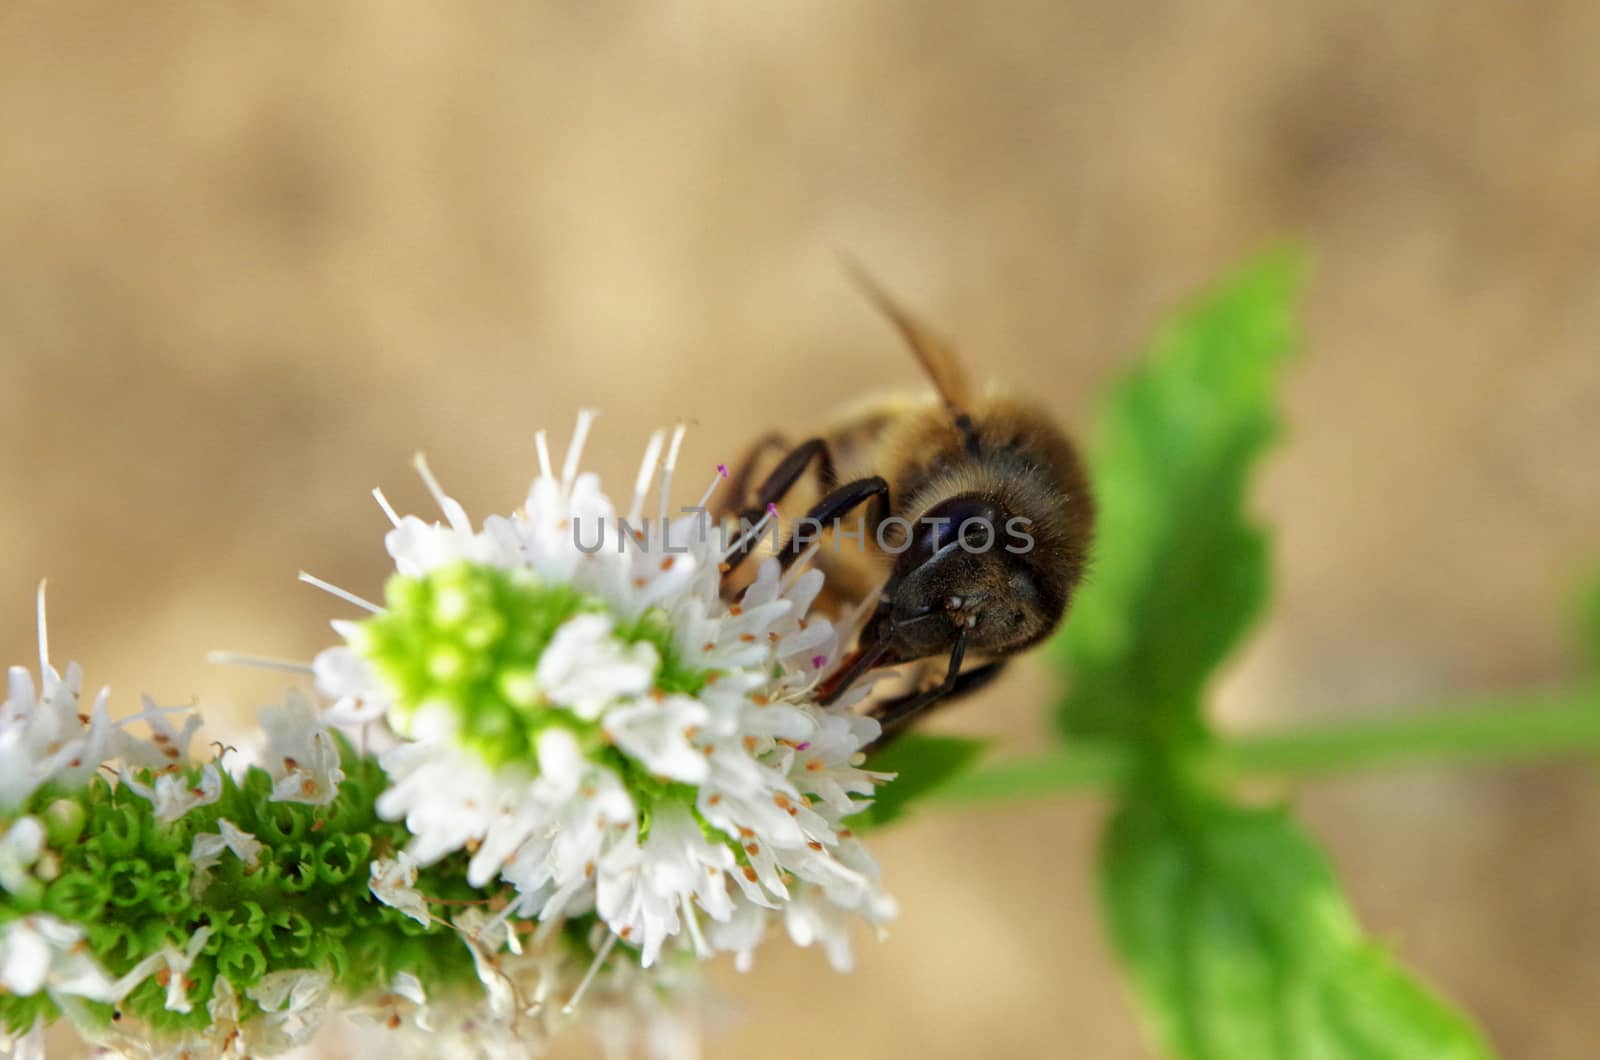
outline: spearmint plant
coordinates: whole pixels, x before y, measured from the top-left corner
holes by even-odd
[[[912,734],[867,760],[878,726],[858,711],[869,684],[825,708],[816,695],[848,645],[852,618],[814,613],[823,575],[766,562],[735,603],[722,601],[719,565],[728,552],[700,506],[667,518],[681,433],[652,436],[625,512],[579,467],[592,419],[583,414],[559,473],[540,434],[538,476],[520,509],[476,524],[417,461],[444,519],[399,516],[381,496],[395,568],[378,604],[310,577],[352,611],[332,624],[338,640],[302,668],[313,688],[263,712],[255,744],[195,750],[196,715],[154,705],[113,721],[105,691],[84,707],[81,669],[51,664],[41,594],[39,678],[14,667],[0,714],[0,1042],[14,1055],[40,1055],[46,1027],[65,1017],[85,1040],[121,1056],[264,1056],[306,1043],[331,1010],[362,1020],[395,1055],[530,1056],[573,1026],[612,1047],[680,1057],[693,1045],[701,962],[726,951],[743,968],[769,933],[823,947],[838,970],[850,967],[852,923],[882,927],[896,912],[863,841],[910,809],[1100,787],[1117,795],[1101,853],[1104,915],[1159,1047],[1182,1060],[1491,1057],[1481,1033],[1363,934],[1325,859],[1283,807],[1249,804],[1230,789],[1240,775],[1343,769],[1401,757],[1545,754],[1600,745],[1600,691],[1565,689],[1526,709],[1498,705],[1245,740],[1215,733],[1203,713],[1207,684],[1263,608],[1270,579],[1265,534],[1247,517],[1249,472],[1275,433],[1275,384],[1292,344],[1293,263],[1276,257],[1251,267],[1178,319],[1109,398],[1094,458],[1102,521],[1093,573],[1048,655],[1063,671],[1058,748],[1038,758],[984,765],[978,741]],[[659,471],[655,532],[642,517]]]
[[[1266,603],[1271,577],[1266,534],[1248,514],[1249,473],[1277,433],[1276,382],[1294,347],[1295,261],[1277,255],[1246,268],[1175,321],[1109,397],[1093,456],[1102,517],[1095,565],[1049,655],[1062,672],[1064,690],[1053,708],[1062,745],[1053,753],[958,776],[937,793],[944,800],[1019,798],[1087,787],[1110,789],[1118,799],[1102,843],[1100,888],[1106,925],[1132,981],[1151,1035],[1167,1055],[1185,1060],[1272,1060],[1310,1058],[1479,1060],[1496,1055],[1477,1026],[1397,964],[1380,943],[1364,935],[1325,858],[1284,806],[1249,804],[1230,790],[1237,778],[1331,772],[1410,759],[1516,758],[1541,754],[1593,752],[1600,734],[1600,685],[1590,684],[1265,737],[1229,737],[1210,726],[1204,710],[1208,682],[1246,635]],[[938,741],[938,760],[959,771],[980,748]],[[907,746],[888,767],[914,771],[918,748]]]

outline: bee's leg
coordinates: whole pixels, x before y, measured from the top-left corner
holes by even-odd
[[[811,438],[792,449],[765,479],[757,492],[753,504],[740,513],[741,527],[759,522],[767,513],[768,507],[781,501],[805,473],[814,460],[817,474],[825,489],[834,477],[834,465],[826,443],[822,438]],[[728,577],[743,561],[755,546],[760,535],[748,533],[741,542],[724,560],[723,580],[725,586]],[[748,470],[741,470],[741,478],[748,476]]]
[[[964,648],[964,639],[958,639],[943,681],[933,688],[893,698],[875,705],[871,713],[882,725],[882,733],[866,750],[870,752],[880,750],[908,728],[915,719],[937,705],[974,693],[989,684],[1004,668],[1006,660],[994,660],[964,672],[960,670]]]
[[[892,699],[874,708],[872,715],[878,719],[883,728],[880,736],[864,750],[870,753],[881,750],[910,728],[912,722],[936,706],[976,692],[985,687],[997,677],[1005,666],[1005,660],[996,660],[958,674],[952,682],[947,676],[946,681],[933,689]]]
[[[818,694],[818,702],[825,706],[833,703],[873,666],[893,664],[893,657],[890,653],[891,639],[885,638],[861,647],[846,657],[839,669],[823,682]]]
[[[725,501],[717,506],[725,513],[737,513],[747,508],[750,498],[751,480],[759,464],[761,456],[770,451],[791,449],[790,443],[779,432],[771,432],[764,435],[751,445],[735,466],[726,488],[721,494]]]
[[[781,556],[782,566],[786,569],[795,562],[811,543],[817,539],[816,534],[803,539],[799,532],[803,525],[818,532],[827,529],[841,517],[863,504],[870,502],[872,506],[865,524],[866,531],[875,534],[889,514],[889,488],[886,480],[879,476],[871,476],[840,485],[817,503],[797,526],[786,545]],[[864,537],[859,543],[862,548],[867,547]]]

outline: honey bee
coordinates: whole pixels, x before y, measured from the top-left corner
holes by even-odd
[[[1008,395],[975,392],[958,357],[865,274],[852,269],[864,292],[900,333],[933,386],[931,393],[874,397],[848,409],[818,435],[791,446],[777,433],[758,440],[731,480],[721,514],[752,522],[776,507],[806,513],[775,551],[786,568],[810,550],[817,530],[850,537],[856,547],[816,548],[814,561],[825,570],[829,592],[870,608],[854,648],[826,680],[819,698],[831,704],[870,670],[920,661],[924,679],[933,660],[944,657],[942,678],[871,706],[883,729],[880,746],[934,706],[971,693],[993,680],[1010,657],[1040,643],[1060,624],[1086,566],[1095,513],[1088,481],[1076,449],[1043,408]],[[757,544],[748,534],[725,562],[724,586]]]

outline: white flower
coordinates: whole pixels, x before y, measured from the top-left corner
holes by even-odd
[[[252,835],[239,828],[226,818],[218,818],[219,833],[198,833],[192,841],[189,856],[192,870],[191,893],[197,899],[202,895],[209,882],[211,870],[220,860],[224,851],[230,851],[251,869],[257,868],[263,844]]]
[[[711,924],[708,932],[711,943],[718,949],[736,954],[736,968],[743,973],[753,966],[754,951],[764,938],[769,922],[770,910],[751,901],[740,900],[735,902],[734,913],[725,920]]]
[[[13,1034],[0,1028],[0,1056],[5,1056],[15,1060],[47,1060],[46,1037],[46,1024],[41,1020],[24,1032]]]
[[[81,823],[84,811],[70,789],[86,786],[98,769],[111,769],[127,790],[150,801],[155,821],[169,824],[197,806],[217,802],[224,788],[221,772],[211,763],[189,772],[189,744],[201,720],[185,708],[160,708],[146,698],[142,712],[115,722],[109,719],[107,690],[102,690],[87,714],[80,713],[82,678],[78,664],[69,664],[63,677],[49,662],[41,588],[39,620],[40,684],[22,667],[9,670],[6,700],[0,707],[0,859],[0,891],[25,895],[60,871],[60,853],[46,848],[47,831],[41,819]],[[184,948],[166,945],[115,978],[96,960],[82,925],[45,913],[32,913],[0,923],[0,993],[47,996],[85,1029],[104,1022],[86,1009],[88,1003],[118,1003],[150,976],[162,974],[168,1009],[188,1012],[189,971],[211,930],[203,926],[190,935]],[[62,797],[37,815],[14,813],[46,783],[61,787]],[[237,851],[253,840],[223,822]],[[127,731],[132,722],[144,722],[150,737],[139,740]],[[197,864],[197,886],[202,886],[206,861]],[[203,836],[195,842],[198,853],[206,854]],[[24,1046],[33,1041],[32,1031],[19,1041]]]
[[[582,1055],[651,1057],[655,1060],[683,1060],[701,1055],[688,1047],[697,1041],[704,989],[692,963],[677,962],[648,970],[602,943],[599,962],[566,939],[532,937],[521,942],[503,919],[476,908],[465,908],[455,914],[454,925],[473,957],[484,995],[475,998],[453,991],[429,994],[414,976],[396,975],[387,990],[346,1011],[356,1019],[337,1029],[342,1034],[330,1047],[342,1055],[381,1055],[397,1058],[514,1060],[543,1055],[553,1038],[574,1028],[587,1031],[599,1047]],[[564,1003],[581,994],[581,1009]]]
[[[362,727],[382,719],[387,709],[387,703],[374,676],[360,654],[351,648],[341,646],[325,650],[317,655],[313,664],[313,674],[318,688],[342,690],[335,702],[322,716],[328,724],[352,727]],[[360,629],[355,623],[336,621],[331,625],[342,635],[356,637]]]
[[[238,997],[230,981],[219,976],[213,983],[211,1000],[207,1004],[208,1023],[203,1030],[191,1031],[176,1036],[152,1035],[147,1027],[120,1022],[106,1023],[70,1001],[62,1007],[81,1035],[107,1055],[136,1060],[195,1060],[199,1057],[228,1058],[240,1060],[252,1055],[265,1055],[254,1044],[242,1025]]]
[[[531,773],[508,770],[490,772],[470,753],[446,739],[402,744],[381,756],[392,785],[378,798],[377,811],[388,818],[403,818],[413,837],[409,852],[419,864],[428,864],[465,845],[464,835],[490,846],[498,834],[510,829],[523,833],[533,825],[520,826],[517,812],[531,780]],[[475,873],[468,878],[478,886],[492,877],[493,872]]]
[[[327,972],[294,969],[269,973],[244,991],[246,996],[260,1006],[263,1015],[250,1026],[251,1046],[263,1054],[284,1052],[304,1044],[316,1030],[326,1012],[331,992],[331,977]]]
[[[830,963],[839,971],[849,971],[853,963],[848,935],[849,921],[842,909],[823,900],[821,890],[808,888],[800,891],[785,909],[785,923],[791,937],[798,945],[807,946],[820,942],[826,950]]]
[[[401,850],[394,859],[375,858],[370,865],[370,891],[384,904],[396,909],[426,927],[431,920],[426,901],[415,889],[418,872],[417,864],[407,852]]]
[[[0,708],[0,811],[15,809],[47,781],[71,787],[86,783],[102,763],[118,758],[159,769],[186,758],[187,738],[201,722],[192,714],[181,734],[165,722],[161,712],[151,707],[139,714],[113,723],[106,708],[110,690],[102,688],[88,714],[80,713],[81,669],[76,663],[69,664],[64,677],[46,662],[41,669],[42,688],[37,691],[31,674],[20,666],[8,670],[7,698]],[[145,720],[155,732],[150,741],[137,740],[125,731],[128,723]]]
[[[404,1029],[432,1037],[435,1029],[429,1006],[429,999],[421,981],[412,973],[400,972],[393,977],[388,990],[371,995],[341,1009],[341,1014],[350,1018],[359,1025],[366,1024],[383,1032],[383,1052],[393,1057],[394,1032]],[[364,1050],[345,1048],[345,1054],[365,1055],[379,1051],[376,1047]]]
[[[193,781],[181,774],[169,773],[156,776],[153,786],[143,784],[126,766],[119,773],[122,784],[153,804],[155,820],[164,823],[176,821],[193,808],[216,802],[222,794],[222,779],[218,768],[211,763],[202,767],[198,781]]]
[[[148,1050],[153,1060],[190,1060],[202,1056],[243,1058],[249,1055],[249,1041],[241,1027],[241,1013],[237,994],[231,982],[223,976],[214,980],[212,997],[206,1008],[210,1021],[203,1031],[186,1035],[163,1047],[143,1036],[133,1043],[136,1049]]]
[[[272,800],[325,806],[337,796],[338,786],[343,777],[337,745],[327,725],[301,694],[291,691],[284,705],[264,708],[258,717],[267,738],[263,765],[274,780]]]
[[[656,651],[648,642],[625,646],[611,635],[613,623],[606,615],[579,614],[562,625],[542,655],[531,686],[551,702],[568,709],[586,721],[596,720],[608,709],[624,699],[632,700],[650,689],[659,661]]]
[[[32,816],[22,816],[7,824],[0,824],[0,873],[0,888],[12,894],[20,894],[37,886],[30,872],[44,849],[45,830],[37,818]]]
[[[707,756],[693,738],[710,721],[711,713],[703,702],[687,695],[668,695],[656,701],[645,698],[636,699],[609,712],[604,718],[604,731],[620,749],[656,775],[691,784],[703,782],[710,772]]]
[[[39,686],[24,667],[9,668],[5,700],[0,705],[0,814],[11,814],[47,782],[70,788],[85,785],[102,765],[120,759],[126,767],[162,772],[189,761],[188,744],[202,720],[184,708],[159,708],[146,697],[141,713],[113,722],[108,712],[109,688],[102,688],[87,714],[81,708],[82,670],[76,662],[69,663],[63,676],[49,661],[43,584],[38,597]],[[187,795],[169,783],[164,791],[144,786],[145,797],[161,800],[164,812],[177,815],[208,797],[212,785],[206,781],[199,795]],[[149,739],[139,740],[126,731],[129,723],[143,721],[151,731]],[[176,728],[166,719],[170,715],[182,715],[183,725]]]
[[[202,718],[183,707],[160,708],[149,696],[143,696],[141,712],[121,720],[117,724],[120,728],[134,721],[144,721],[152,732],[149,741],[124,740],[118,750],[126,761],[136,766],[158,771],[188,762],[190,758],[189,745],[194,734],[202,725]],[[167,720],[169,715],[181,716],[183,723],[181,727],[174,726]]]
[[[663,521],[667,483],[657,518],[641,517],[664,438],[653,437],[630,508],[622,518],[595,478],[576,469],[587,417],[558,476],[540,439],[541,471],[517,514],[490,517],[479,530],[418,464],[446,519],[442,525],[397,515],[386,542],[400,579],[372,619],[334,624],[344,643],[321,654],[313,666],[319,690],[335,702],[328,720],[363,726],[381,718],[404,739],[381,755],[391,784],[377,803],[381,815],[404,820],[414,839],[405,854],[422,866],[463,848],[472,852],[468,881],[479,887],[499,878],[517,891],[509,915],[536,916],[546,933],[563,918],[593,912],[649,966],[670,950],[751,952],[769,920],[782,919],[797,942],[824,944],[837,966],[848,964],[847,925],[856,918],[879,924],[894,915],[873,867],[843,822],[866,806],[880,777],[859,768],[860,752],[878,735],[878,723],[847,711],[865,684],[832,709],[817,705],[814,692],[839,659],[839,638],[829,620],[807,613],[822,587],[822,574],[764,562],[735,605],[723,601],[719,566],[728,543],[702,510]],[[417,916],[402,861],[392,861],[374,878],[384,900]],[[670,482],[681,434],[673,438],[663,473]]]
[[[190,968],[211,934],[210,927],[200,927],[190,936],[182,951],[170,945],[164,947],[157,956],[166,968],[166,996],[165,1009],[187,1014],[193,1009],[187,995],[191,985],[188,976]]]
[[[91,954],[82,927],[40,912],[8,921],[0,931],[0,991],[26,996],[44,991],[58,1001],[75,997],[100,1002],[117,1002],[160,966],[163,957],[156,955],[141,962],[119,979],[112,979]]]

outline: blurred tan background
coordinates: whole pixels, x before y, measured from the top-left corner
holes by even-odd
[[[1259,504],[1278,532],[1279,606],[1220,690],[1219,710],[1243,727],[1559,680],[1577,668],[1562,612],[1572,581],[1600,556],[1600,4],[1568,3],[888,3],[36,3],[8,0],[0,8],[0,639],[8,662],[33,658],[33,586],[48,574],[55,658],[76,657],[131,710],[141,689],[169,703],[197,697],[223,735],[282,690],[283,676],[207,666],[212,647],[305,658],[329,641],[324,621],[347,610],[293,580],[299,567],[373,594],[387,568],[372,485],[414,510],[426,502],[407,465],[420,448],[475,514],[514,507],[532,471],[535,428],[563,435],[580,405],[603,407],[592,463],[608,475],[629,475],[650,427],[693,421],[685,466],[705,470],[767,426],[802,429],[866,387],[912,382],[910,359],[840,274],[835,252],[856,252],[986,369],[1047,399],[1073,424],[1173,302],[1265,242],[1297,236],[1316,256],[1305,312],[1309,348],[1288,383],[1292,434],[1269,468]],[[923,816],[878,844],[904,916],[852,977],[832,976],[819,955],[769,945],[751,977],[719,976],[744,1011],[711,1056],[1145,1057],[1094,913],[1091,857],[1101,806],[1078,802]],[[1478,1014],[1508,1057],[1589,1060],[1600,1042],[1600,804],[1590,766],[1390,774],[1312,786],[1302,804],[1373,929]],[[1042,738],[1047,676],[1035,663],[941,725],[997,735],[1008,754]]]

